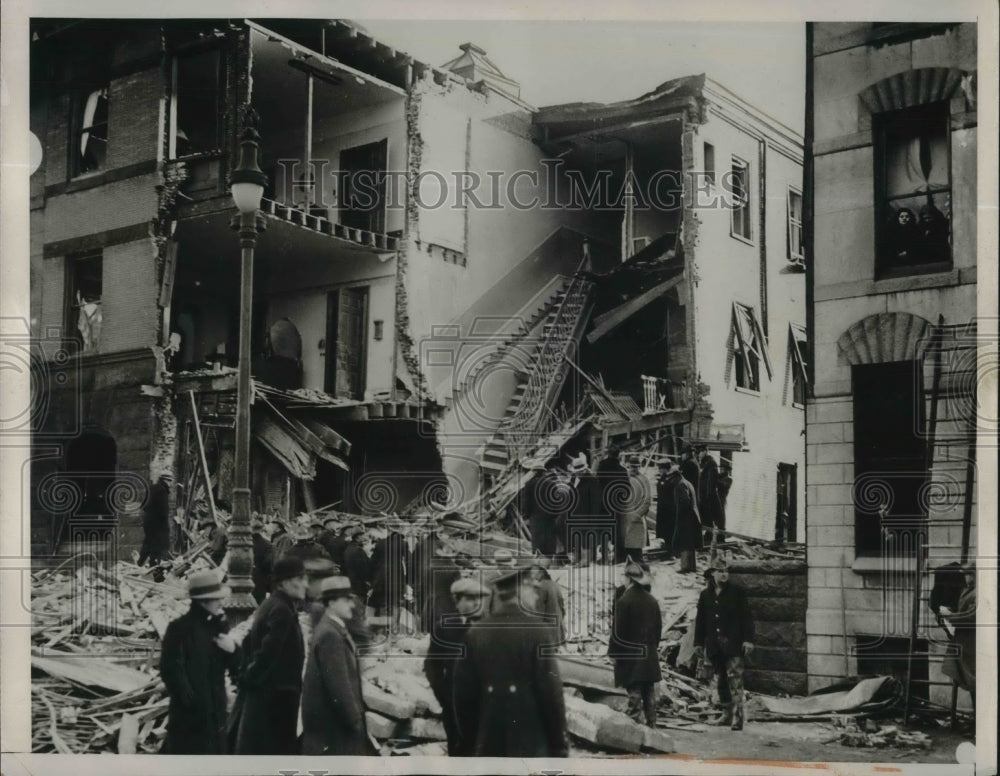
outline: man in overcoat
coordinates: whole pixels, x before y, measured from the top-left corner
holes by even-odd
[[[717,527],[721,532],[725,530],[725,515],[723,499],[721,491],[721,478],[719,468],[713,456],[706,451],[701,458],[701,466],[698,484],[698,501],[699,511],[702,523],[705,528]]]
[[[567,756],[565,706],[558,663],[545,647],[551,645],[552,633],[537,617],[526,612],[533,596],[531,586],[520,589],[521,569],[504,570],[494,581],[494,596],[500,601],[493,611],[471,626],[466,635],[466,656],[456,664],[454,683],[456,715],[462,739],[471,742],[469,755],[491,757],[563,757]]]
[[[656,487],[657,496],[656,507],[656,523],[655,536],[662,541],[662,547],[670,558],[675,556],[673,542],[676,523],[676,507],[673,496],[673,486],[670,473],[672,466],[669,461],[662,461],[658,466],[658,471]]]
[[[652,581],[649,573],[633,560],[629,559],[624,572],[629,584],[613,606],[613,629],[609,643],[608,655],[613,658],[615,685],[624,687],[628,694],[628,712],[631,717],[652,727],[656,725],[655,685],[661,678],[659,651],[662,623],[659,605],[649,591]]]
[[[615,447],[611,447],[606,458],[598,464],[596,475],[598,498],[596,511],[607,520],[609,525],[614,525],[615,529],[613,541],[615,546],[614,555],[608,550],[607,543],[603,544],[604,559],[606,563],[625,561],[625,520],[623,512],[630,493],[629,474],[620,461],[620,451]]]
[[[463,741],[455,711],[454,696],[454,676],[456,663],[463,659],[465,636],[471,624],[481,618],[487,609],[491,592],[480,576],[455,578],[450,585],[451,606],[445,607],[443,603],[435,605],[430,622],[431,636],[424,664],[424,671],[431,689],[442,708],[442,721],[445,728],[449,756],[468,756],[472,754],[471,749],[472,741]]]
[[[345,576],[331,576],[320,581],[320,598],[326,608],[325,613],[316,626],[308,651],[302,695],[302,755],[352,756],[377,754],[369,737],[366,725],[357,648],[345,624],[351,619],[356,604],[350,582]]]
[[[627,469],[627,500],[623,503],[619,516],[619,537],[622,544],[622,562],[627,556],[641,561],[648,540],[648,532],[646,519],[651,503],[650,489],[646,478],[641,475],[638,460],[630,458]]]
[[[602,496],[598,481],[590,471],[585,453],[581,453],[572,459],[567,469],[569,480],[569,487],[572,492],[566,521],[567,529],[567,548],[574,561],[585,566],[596,560],[598,544],[606,548],[608,540],[612,540],[616,529],[610,519],[602,515]]]
[[[143,540],[138,561],[139,566],[144,566],[147,560],[154,566],[169,557],[170,533],[169,504],[169,493],[172,477],[169,473],[162,473],[156,483],[151,486],[149,498],[144,511],[143,520]]]
[[[295,557],[281,557],[275,563],[273,569],[273,591],[255,613],[252,626],[243,643],[243,661],[237,698],[230,724],[230,733],[235,736],[234,754],[298,754],[296,729],[302,682],[302,673],[305,650],[296,607],[306,596],[308,581],[303,561]]]
[[[191,605],[189,611],[169,624],[163,638],[160,666],[160,673],[170,699],[167,724],[167,733],[161,752],[165,754],[227,754],[226,732],[227,704],[225,685],[226,670],[235,677],[239,668],[240,651],[228,630],[221,602],[232,592],[222,585],[217,571],[197,571],[188,577],[188,589]]]
[[[754,651],[754,621],[744,590],[729,582],[729,573],[725,559],[719,556],[711,564],[712,583],[700,594],[695,623],[694,645],[697,655],[706,659],[711,663],[718,678],[718,693],[725,712],[724,717],[716,724],[723,725],[729,724],[733,730],[741,730],[745,721],[743,679],[744,658]]]
[[[532,561],[527,573],[526,583],[535,586],[535,602],[534,611],[545,622],[552,626],[556,643],[562,644],[565,640],[565,613],[566,609],[563,595],[558,583],[551,576],[548,570],[551,564],[548,558],[544,556],[536,556]]]
[[[702,548],[702,529],[695,490],[691,483],[683,476],[680,469],[672,468],[666,479],[666,483],[671,489],[674,502],[674,512],[676,520],[673,541],[673,550],[680,558],[680,573],[695,572],[695,550]]]

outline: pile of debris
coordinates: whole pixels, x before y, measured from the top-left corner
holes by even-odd
[[[932,739],[926,734],[919,731],[906,731],[894,724],[881,726],[871,718],[846,717],[838,720],[840,726],[845,728],[827,742],[837,742],[850,747],[863,747],[884,748],[889,747],[931,749]]]

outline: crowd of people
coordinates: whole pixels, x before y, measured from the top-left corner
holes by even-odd
[[[358,524],[343,524],[340,516],[287,526],[253,521],[254,595],[259,605],[241,645],[229,635],[221,603],[231,593],[224,583],[225,531],[215,533],[209,554],[222,568],[189,575],[190,611],[170,624],[164,636],[160,670],[171,702],[164,753],[369,755],[380,749],[366,727],[359,657],[372,643],[372,622],[393,629],[405,613],[411,630],[430,634],[423,671],[439,704],[450,756],[566,757],[566,714],[557,653],[566,636],[564,593],[548,572],[554,564],[621,563],[624,583],[614,591],[608,654],[614,664],[614,681],[628,694],[628,713],[639,723],[656,726],[656,685],[660,680],[661,615],[644,550],[650,543],[651,490],[634,457],[622,465],[620,452],[612,449],[592,474],[583,452],[549,462],[524,495],[534,555],[521,561],[502,548],[489,559],[459,555],[437,530],[438,523],[394,521],[375,538]],[[694,551],[702,546],[704,529],[725,526],[725,497],[730,479],[709,454],[687,450],[679,462],[660,463],[654,533],[669,555],[680,556],[682,571],[694,571]],[[724,563],[716,558],[707,574],[709,583],[699,601],[694,637],[697,652],[714,668],[725,713],[721,723],[742,727],[742,660],[753,648],[753,622],[742,591],[729,583]],[[235,703],[227,704],[224,676],[228,671],[237,689]]]

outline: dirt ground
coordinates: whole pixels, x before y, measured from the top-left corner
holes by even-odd
[[[955,748],[966,739],[962,734],[948,730],[922,730],[932,738],[933,745],[931,749],[897,748],[856,748],[834,743],[822,743],[836,733],[833,727],[815,723],[779,722],[754,722],[750,720],[742,731],[732,731],[724,727],[705,732],[666,730],[674,738],[677,752],[672,755],[647,755],[661,759],[684,761],[700,760],[726,766],[805,763],[822,762],[868,762],[894,764],[923,763],[956,763]],[[593,757],[595,753],[580,751],[578,756]]]

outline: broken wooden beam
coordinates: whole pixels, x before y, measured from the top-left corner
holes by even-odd
[[[645,740],[643,728],[625,715],[601,704],[594,704],[567,694],[565,698],[567,731],[573,735],[595,745],[619,751],[634,753],[639,752]]]

